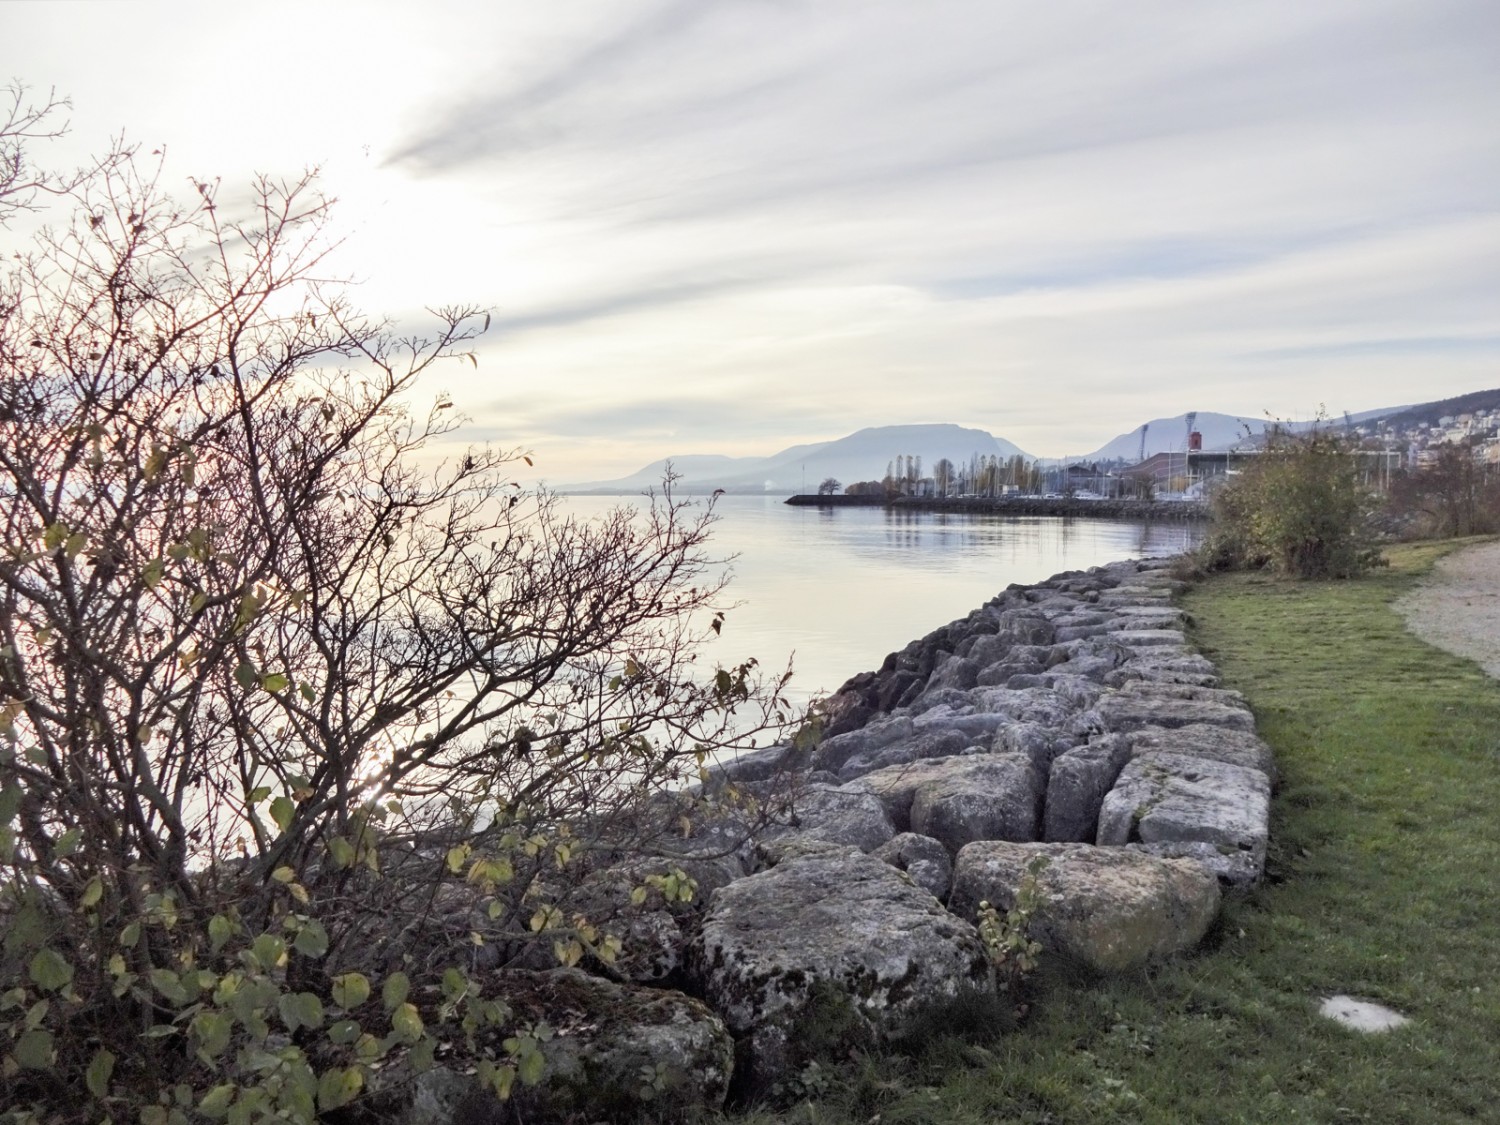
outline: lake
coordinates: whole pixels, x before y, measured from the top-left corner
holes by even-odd
[[[834,690],[855,673],[877,668],[888,653],[977,607],[1014,582],[1031,583],[1056,574],[1122,559],[1175,554],[1193,545],[1202,529],[1194,524],[1049,517],[1006,517],[896,511],[879,508],[815,508],[787,506],[781,496],[722,496],[714,508],[719,517],[712,545],[716,557],[733,557],[728,597],[739,606],[730,612],[711,656],[728,665],[754,655],[766,669],[781,669],[791,656],[795,669],[791,695],[801,703]],[[582,517],[644,502],[632,497],[567,496],[561,502]]]

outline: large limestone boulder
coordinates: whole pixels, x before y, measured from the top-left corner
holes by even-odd
[[[695,984],[739,1041],[750,1090],[766,1090],[796,1064],[799,1030],[818,1005],[837,1004],[851,1025],[876,1038],[900,1035],[923,1010],[993,986],[992,966],[974,926],[947,912],[935,898],[880,859],[849,849],[786,857],[775,867],[716,890],[689,963]]]
[[[567,968],[541,973],[507,970],[484,981],[486,994],[500,997],[512,1008],[514,1027],[545,1022],[555,1034],[541,1046],[545,1063],[540,1084],[527,1088],[517,1083],[509,1103],[500,1103],[492,1089],[482,1089],[460,1044],[434,1068],[415,1075],[401,1062],[380,1072],[372,1082],[371,1105],[381,1119],[408,1125],[458,1125],[465,1122],[524,1122],[540,1125],[577,1121],[655,1121],[670,1113],[719,1110],[729,1089],[735,1045],[723,1021],[703,1003],[677,992],[620,985]]]
[[[787,812],[758,833],[758,839],[766,840],[784,836],[804,837],[854,846],[863,851],[871,851],[892,838],[897,830],[881,801],[872,794],[830,785],[811,784],[796,793]]]
[[[910,736],[866,751],[855,753],[837,770],[838,778],[846,781],[888,766],[898,765],[929,758],[945,757],[957,754],[974,745],[976,739],[959,729],[947,728],[936,722],[919,722],[916,731]]]
[[[678,857],[642,856],[620,862],[591,873],[573,895],[564,900],[567,910],[581,913],[600,928],[620,936],[624,946],[613,967],[614,972],[632,983],[651,984],[671,976],[680,969],[688,940],[711,892],[744,875],[743,868],[735,857]],[[663,885],[677,886],[681,875],[692,881],[691,897],[684,897],[679,888],[669,900],[662,892]],[[473,927],[482,934],[483,924]]]
[[[883,803],[896,827],[936,838],[953,851],[976,839],[1035,840],[1042,787],[1041,776],[1028,758],[1019,754],[977,754],[924,761],[878,770],[848,785],[875,794]]]
[[[1130,754],[1131,743],[1122,735],[1101,735],[1058,756],[1052,763],[1049,773],[1044,812],[1042,838],[1047,841],[1092,843],[1096,838],[1099,815],[1104,799],[1114,785]]]
[[[1094,707],[1108,731],[1127,732],[1151,726],[1169,728],[1196,724],[1225,727],[1233,730],[1254,731],[1253,715],[1246,708],[1205,700],[1151,698],[1136,694],[1117,692],[1102,697]]]
[[[898,835],[870,854],[908,874],[916,884],[940,900],[946,900],[951,885],[952,859],[948,850],[939,840],[916,833],[906,832]]]
[[[1045,865],[1036,877],[1042,901],[1032,919],[1031,934],[1047,950],[1066,955],[1101,972],[1128,972],[1154,960],[1197,946],[1216,916],[1221,899],[1216,878],[1192,861],[1151,857],[1127,850],[1072,843],[1021,844],[979,841],[966,847],[958,854],[949,906],[956,913],[975,918],[981,901],[988,901],[1003,913],[1013,905],[1032,860],[1043,856]]]
[[[1097,840],[1100,845],[1123,845],[1127,843],[1204,843],[1247,853],[1259,868],[1263,864],[1267,845],[1270,791],[1269,778],[1261,771],[1184,754],[1157,751],[1129,761],[1102,805]]]
[[[1276,777],[1272,748],[1252,732],[1205,724],[1190,724],[1176,728],[1141,728],[1128,736],[1132,747],[1132,757],[1147,757],[1156,753],[1171,753],[1203,758],[1255,770],[1267,775],[1274,785]]]
[[[851,758],[858,754],[867,754],[896,742],[910,739],[914,732],[913,721],[908,715],[879,717],[856,730],[824,739],[813,753],[811,765],[815,768],[836,772]]]

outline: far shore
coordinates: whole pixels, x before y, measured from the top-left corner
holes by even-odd
[[[1197,521],[1210,519],[1209,506],[1199,501],[1158,501],[1032,496],[979,497],[932,497],[796,494],[784,501],[787,505],[827,507],[887,507],[894,510],[947,512],[977,514],[1052,516],[1139,520]]]

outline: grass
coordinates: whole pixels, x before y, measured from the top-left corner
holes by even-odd
[[[1222,921],[1201,952],[1124,979],[1093,979],[1054,965],[1038,974],[1034,1009],[1024,1028],[976,1042],[937,1036],[914,1055],[856,1059],[834,1075],[819,1073],[817,1095],[777,1115],[761,1109],[738,1119],[744,1125],[779,1121],[825,1125],[925,1123],[1265,1122],[1500,1122],[1500,825],[1500,687],[1470,662],[1436,651],[1409,635],[1390,604],[1452,544],[1394,548],[1391,568],[1353,582],[1289,583],[1251,574],[1214,577],[1185,597],[1197,645],[1218,663],[1226,684],[1245,692],[1281,767],[1267,880],[1256,892],[1227,901]],[[1375,1000],[1407,1013],[1414,1023],[1387,1035],[1366,1037],[1317,1016],[1319,998],[1339,991]]]

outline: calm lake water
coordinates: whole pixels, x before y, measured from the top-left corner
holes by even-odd
[[[794,663],[793,696],[803,702],[836,689],[853,674],[878,667],[888,653],[979,606],[1013,582],[1030,583],[1058,573],[1123,559],[1174,554],[1194,544],[1199,526],[1173,522],[1146,524],[1125,521],[896,512],[878,508],[814,508],[786,506],[782,497],[727,496],[719,498],[713,548],[718,557],[734,556],[728,596],[740,605],[730,612],[712,657],[727,665],[754,655],[765,668],[782,669],[790,656]],[[629,497],[570,496],[562,502],[582,517],[599,514],[617,506],[644,503]]]

